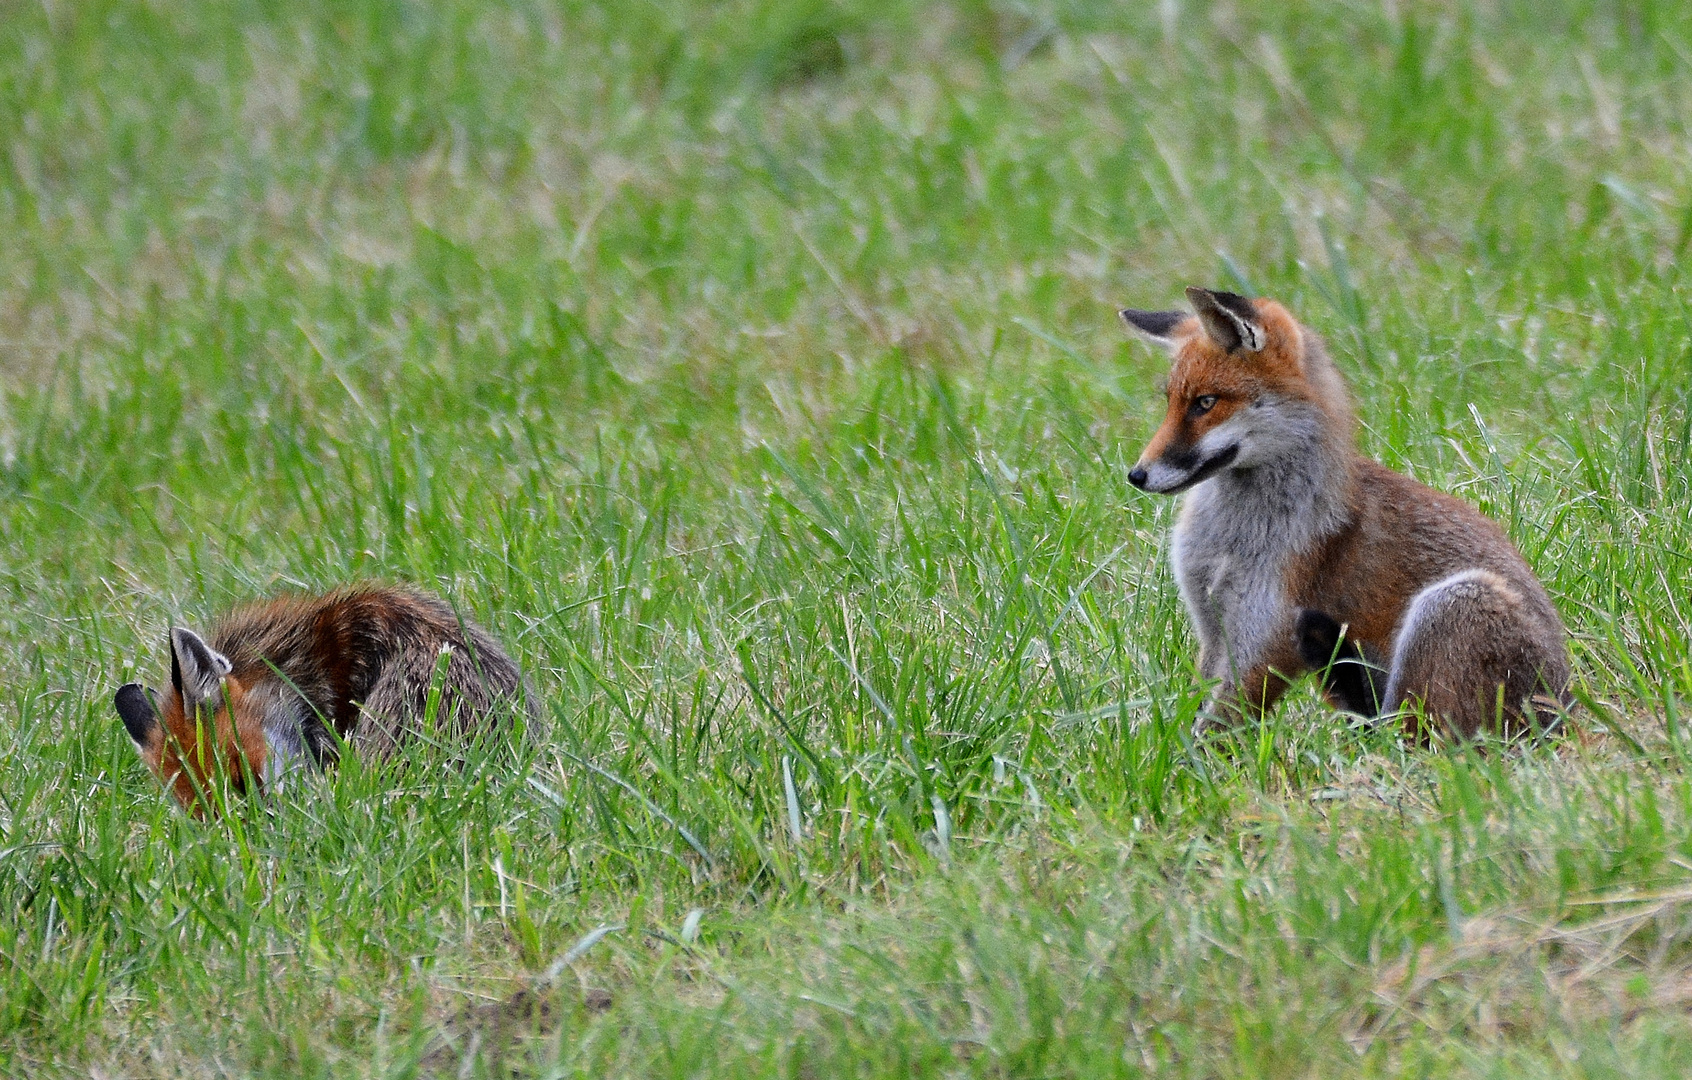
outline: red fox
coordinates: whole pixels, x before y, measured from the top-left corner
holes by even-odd
[[[1127,325],[1172,353],[1166,417],[1127,477],[1138,488],[1161,495],[1187,492],[1173,534],[1171,563],[1199,639],[1201,675],[1219,683],[1210,711],[1220,720],[1262,716],[1305,671],[1320,670],[1329,703],[1367,716],[1403,711],[1410,725],[1418,713],[1463,739],[1488,730],[1506,736],[1554,727],[1566,704],[1570,667],[1564,625],[1545,590],[1502,530],[1472,507],[1363,457],[1354,449],[1354,417],[1346,384],[1320,341],[1279,303],[1191,287],[1185,292],[1196,313],[1123,310]]]
[[[131,682],[115,695],[116,710],[148,766],[183,805],[198,816],[216,775],[226,776],[232,790],[242,792],[250,775],[262,789],[277,790],[296,767],[322,767],[335,761],[342,737],[363,754],[383,758],[421,730],[433,687],[440,686],[434,714],[442,731],[472,737],[518,707],[530,707],[519,667],[483,629],[459,618],[441,599],[411,588],[367,584],[344,588],[322,596],[287,596],[240,608],[226,616],[206,639],[181,626],[170,630],[171,682],[162,695]]]

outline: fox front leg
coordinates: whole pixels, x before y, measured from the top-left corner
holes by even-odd
[[[1202,622],[1198,625],[1200,642],[1198,662],[1199,673],[1206,682],[1212,684],[1212,689],[1194,721],[1192,733],[1195,738],[1229,729],[1238,725],[1240,718],[1237,706],[1237,696],[1228,668],[1226,652],[1212,636],[1204,633],[1205,628]]]
[[[1254,723],[1271,713],[1291,684],[1286,675],[1272,665],[1260,664],[1249,670],[1239,679],[1223,679],[1217,686],[1194,725],[1195,736],[1236,729],[1247,723]]]

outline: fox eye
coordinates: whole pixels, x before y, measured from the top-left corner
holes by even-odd
[[[1216,395],[1203,395],[1194,399],[1192,406],[1192,410],[1195,415],[1201,415],[1211,410],[1216,404],[1218,399]]]

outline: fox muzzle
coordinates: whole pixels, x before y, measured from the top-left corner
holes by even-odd
[[[1195,450],[1167,452],[1149,465],[1137,464],[1128,476],[1130,483],[1142,490],[1157,494],[1178,494],[1217,474],[1229,466],[1240,454],[1240,445],[1235,443],[1201,460]]]

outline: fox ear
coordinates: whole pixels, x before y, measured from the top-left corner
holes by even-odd
[[[145,747],[151,740],[158,726],[158,718],[152,702],[150,691],[138,684],[131,683],[123,685],[116,693],[114,703],[117,711],[128,733],[138,746]]]
[[[1185,311],[1149,311],[1134,309],[1122,309],[1118,313],[1127,326],[1138,335],[1166,349],[1173,350],[1177,342],[1176,329],[1190,317]]]
[[[1236,294],[1188,286],[1186,293],[1207,335],[1229,352],[1242,348],[1250,352],[1260,351],[1266,343],[1266,335],[1259,315],[1250,300]]]
[[[186,706],[192,707],[211,698],[217,693],[223,679],[232,669],[232,665],[226,656],[210,648],[200,636],[186,628],[177,627],[171,629],[172,668],[172,682]]]

